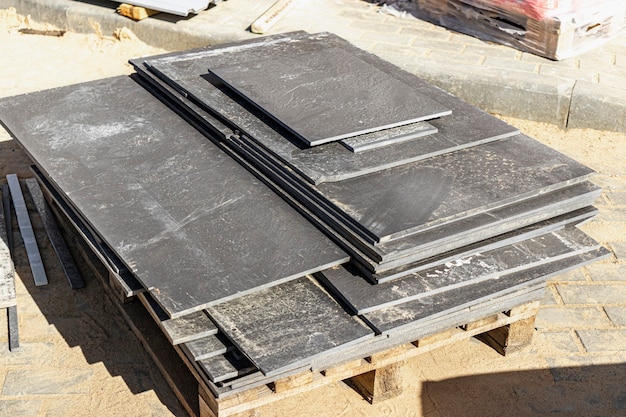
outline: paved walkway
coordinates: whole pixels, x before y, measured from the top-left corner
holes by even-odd
[[[599,171],[595,179],[606,191],[596,205],[601,209],[597,220],[585,225],[584,230],[613,251],[613,258],[553,278],[537,319],[538,334],[532,348],[519,357],[501,358],[479,345],[458,344],[407,364],[404,377],[409,381],[404,396],[371,406],[339,385],[295,398],[289,415],[422,415],[432,417],[463,415],[497,415],[487,407],[503,407],[497,394],[515,395],[507,401],[517,409],[503,408],[498,415],[626,415],[626,389],[623,384],[626,350],[626,165],[609,154],[616,144],[594,132],[593,137],[553,145]],[[18,292],[22,351],[0,355],[0,415],[33,416],[185,415],[156,369],[95,280],[87,277],[87,289],[72,292],[65,283],[51,247],[43,246],[44,263],[54,278],[48,287],[34,288],[23,248],[17,256]],[[357,0],[301,0],[271,33],[302,29],[312,32],[331,30],[360,46],[432,81],[489,111],[530,119],[539,119],[562,125],[575,99],[595,98],[618,107],[601,107],[604,118],[615,119],[624,126],[624,94],[626,63],[626,35],[582,57],[560,62],[549,61],[505,47],[488,44],[409,17],[401,18],[379,13],[376,6]],[[39,21],[48,21],[71,30],[110,33],[117,27],[126,26],[147,42],[175,49],[255,36],[244,29],[274,1],[229,0],[190,19],[172,19],[159,15],[136,24],[113,13],[115,3],[60,0],[0,1],[0,9],[11,6]],[[10,155],[13,170],[22,178],[29,176],[28,159],[0,128],[0,182],[6,173],[5,156]],[[584,118],[569,113],[570,123],[588,120],[590,127],[613,128],[613,124],[592,125],[588,112]],[[280,416],[273,407],[264,407],[259,415]],[[23,80],[28,74],[5,74],[0,67],[0,76]],[[44,232],[34,216],[37,237],[45,241]],[[0,316],[0,330],[6,328],[5,314]],[[607,154],[600,162],[591,153]],[[576,94],[589,86],[590,95]],[[0,334],[0,343],[6,343],[6,335]],[[482,391],[473,390],[475,386],[490,388]]]
[[[409,12],[400,17],[381,12],[381,7],[363,0],[296,0],[294,6],[267,34],[298,30],[311,32],[330,31],[422,77],[488,112],[572,127],[587,127],[606,130],[626,131],[626,33],[603,46],[581,56],[561,61],[552,61],[510,48],[489,43],[439,27],[416,18]],[[177,50],[257,36],[245,29],[276,0],[227,0],[193,17],[185,18],[162,14],[137,22],[115,14],[117,3],[108,1],[84,2],[68,0],[0,0],[0,8],[16,7],[19,13],[77,32],[92,32],[97,29],[108,35],[119,27],[128,27],[144,42],[172,50]]]

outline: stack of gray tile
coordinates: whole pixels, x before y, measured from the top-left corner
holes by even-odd
[[[592,205],[600,190],[588,181],[592,170],[522,134],[510,126],[333,35],[298,32],[239,43],[134,60],[136,74],[24,95],[0,101],[0,120],[33,159],[35,173],[60,208],[120,282],[128,295],[136,294],[200,380],[217,396],[230,395],[305,369],[324,369],[542,298],[547,277],[607,256],[608,252],[575,227],[596,215]]]

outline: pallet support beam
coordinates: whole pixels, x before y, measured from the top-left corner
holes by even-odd
[[[402,375],[401,371],[403,362],[397,362],[353,377],[349,379],[348,384],[359,393],[368,401],[373,404],[382,401],[399,396],[403,392],[402,383]]]
[[[529,345],[535,332],[535,320],[538,309],[535,304],[531,306],[521,306],[508,313],[511,315],[526,313],[532,313],[532,316],[508,324],[478,335],[477,338],[494,349],[503,356],[521,351]]]

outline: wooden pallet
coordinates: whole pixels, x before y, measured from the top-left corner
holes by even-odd
[[[521,50],[556,60],[574,57],[597,47],[621,33],[626,24],[625,16],[626,10],[626,2],[616,0],[594,1],[581,10],[539,20],[534,19],[521,13],[516,13],[498,8],[497,3],[484,0],[480,2],[469,0],[417,0],[419,8],[419,17],[439,25],[486,40],[514,47]]]
[[[401,394],[403,390],[403,385],[400,371],[405,362],[428,351],[479,335],[490,345],[503,354],[508,354],[522,349],[530,343],[534,330],[534,322],[539,306],[539,300],[515,308],[509,311],[496,314],[477,321],[423,338],[377,354],[318,372],[309,370],[277,380],[272,383],[222,398],[216,398],[209,389],[200,384],[199,389],[199,397],[201,417],[243,416],[258,407],[295,395],[314,390],[322,386],[344,380],[371,403],[383,401]]]
[[[97,277],[135,334],[142,343],[181,403],[190,415],[196,417],[250,416],[256,408],[333,383],[344,381],[371,403],[383,401],[403,393],[401,369],[407,361],[423,353],[463,340],[478,336],[503,355],[522,349],[530,343],[534,330],[534,322],[539,306],[538,300],[456,327],[365,357],[322,370],[306,370],[246,389],[234,390],[232,395],[215,395],[179,346],[172,346],[139,300],[127,294],[126,290],[120,286],[118,278],[94,252],[95,248],[86,242],[68,219],[42,183],[45,195],[70,245],[73,255],[89,268],[88,273]]]

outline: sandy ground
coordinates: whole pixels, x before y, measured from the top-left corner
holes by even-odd
[[[52,284],[46,289],[35,289],[28,274],[24,253],[18,259],[18,292],[31,296],[26,306],[20,307],[20,323],[25,349],[36,351],[0,360],[0,383],[4,387],[0,397],[0,415],[92,415],[96,416],[145,415],[185,415],[173,395],[95,280],[87,276],[87,288],[70,295],[49,245],[41,249],[50,270]],[[257,410],[256,415],[269,416],[297,415],[302,416],[425,416],[556,415],[610,415],[617,403],[604,400],[604,396],[621,399],[626,405],[626,392],[613,392],[623,385],[624,365],[622,356],[598,357],[598,366],[584,374],[575,372],[561,384],[548,368],[549,358],[564,360],[572,353],[540,333],[527,351],[505,359],[475,340],[460,342],[421,356],[404,366],[405,391],[400,397],[371,406],[345,384],[334,384]],[[0,98],[38,90],[132,72],[128,59],[162,52],[135,39],[128,32],[117,37],[95,31],[89,35],[67,33],[61,37],[20,34],[17,30],[22,27],[46,28],[8,10],[0,10]],[[626,135],[592,130],[562,130],[552,125],[504,118],[527,133],[599,171],[598,182],[608,190],[623,191],[626,174]],[[56,370],[58,379],[91,375],[91,381],[71,396],[7,396],[8,375],[28,368],[29,360],[34,372],[42,367]],[[7,173],[17,173],[21,178],[30,177],[28,158],[4,130],[0,129],[0,183]],[[624,241],[623,231],[600,219],[585,226],[585,230],[601,242]],[[593,408],[593,413],[573,413],[572,405],[580,404],[583,409]],[[590,388],[599,381],[604,384],[600,393]],[[3,414],[24,406],[25,413]],[[567,384],[580,379],[587,383]]]

